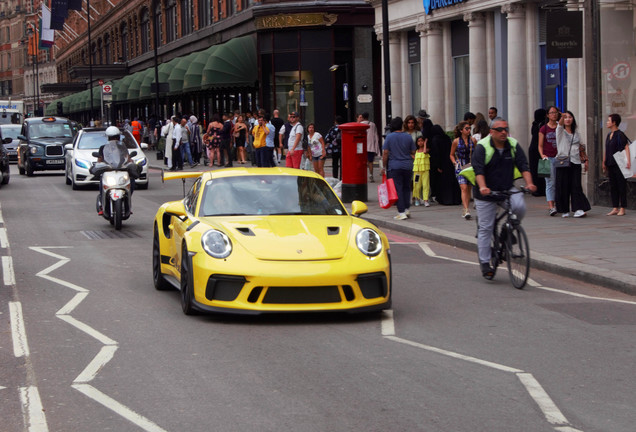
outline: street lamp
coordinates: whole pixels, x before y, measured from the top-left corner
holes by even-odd
[[[343,98],[345,102],[345,106],[347,109],[347,123],[351,118],[351,107],[349,101],[349,63],[345,63],[341,64],[334,64],[328,69],[333,72],[337,71],[341,67],[343,67],[345,71],[345,81],[343,84]]]

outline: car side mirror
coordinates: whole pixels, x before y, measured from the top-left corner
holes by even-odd
[[[129,152],[131,153],[129,154],[131,158],[137,156],[137,151],[131,151],[133,152]]]
[[[72,150],[73,148],[73,144],[68,143],[70,144],[65,144],[64,148],[66,149],[64,150]]]
[[[27,138],[23,135],[19,135],[16,137],[20,140],[25,140],[26,142]]]
[[[140,147],[141,147],[142,150],[147,150],[149,148],[147,143],[141,143]]]
[[[99,152],[92,152],[91,155],[96,158],[100,157],[99,156]]]
[[[6,138],[5,138],[1,141],[5,144],[10,144],[12,142],[12,138],[8,137]]]
[[[368,207],[367,206],[364,202],[356,200],[355,199],[352,203],[351,211],[352,215],[356,216],[360,216],[368,211]]]
[[[183,201],[176,201],[171,203],[166,207],[165,212],[166,213],[173,215],[177,217],[181,217],[186,216],[186,210]]]

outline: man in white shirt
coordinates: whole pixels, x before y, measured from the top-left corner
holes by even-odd
[[[185,126],[187,121],[184,117],[179,124],[174,127],[173,136],[173,164],[172,171],[183,170],[183,160],[180,146],[181,147],[184,143],[184,138]]]
[[[286,167],[296,168],[299,169],[303,153],[302,144],[302,138],[304,131],[303,127],[300,123],[298,113],[294,111],[290,115],[290,122],[292,127],[289,136],[288,143],[287,141],[288,153],[286,159]]]

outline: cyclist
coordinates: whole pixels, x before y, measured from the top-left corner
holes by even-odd
[[[474,172],[473,191],[478,219],[478,256],[483,277],[491,280],[494,276],[494,269],[490,266],[491,252],[491,239],[494,227],[499,199],[490,196],[492,191],[505,191],[513,189],[513,181],[522,176],[530,193],[536,191],[536,186],[533,184],[526,157],[521,147],[515,139],[508,136],[509,130],[507,121],[497,116],[493,121],[490,130],[490,135],[480,140],[474,150],[471,161]],[[513,194],[510,201],[512,210],[520,221],[526,213],[525,201],[522,194]]]

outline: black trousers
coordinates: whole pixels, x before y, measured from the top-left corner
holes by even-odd
[[[612,165],[608,167],[608,174],[610,182],[610,192],[612,203],[613,208],[627,208],[627,203],[626,196],[627,182],[622,173],[620,169],[617,165]]]
[[[555,199],[556,207],[558,213],[566,213],[570,212],[570,203],[572,211],[582,210],[588,212],[591,208],[588,200],[583,192],[581,180],[582,165],[571,163],[569,167],[556,168],[556,178],[555,189],[556,195]]]
[[[183,160],[182,156],[181,149],[180,147],[175,150],[173,146],[172,158],[173,157],[172,163],[173,169],[183,169]]]
[[[332,169],[333,177],[339,179],[341,179],[340,168],[340,164],[341,154],[339,153],[332,153],[331,158],[332,156]]]

